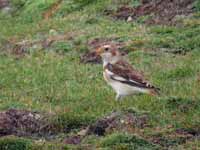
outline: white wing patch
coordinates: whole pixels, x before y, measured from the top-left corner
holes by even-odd
[[[113,76],[112,76],[115,80],[124,81],[129,81],[124,78],[116,75],[115,75]]]
[[[115,74],[113,73],[107,69],[105,71],[109,76],[113,76]]]
[[[116,80],[123,81],[128,81],[126,79],[117,75],[116,75],[112,72],[107,69],[105,70],[108,76],[109,74],[110,78],[111,78],[111,77]]]
[[[138,86],[142,86],[143,85],[145,87],[150,87],[150,84],[149,83],[145,83],[141,82],[143,83],[136,81],[132,80],[128,80],[122,77],[117,75],[110,71],[111,70],[106,69],[105,71],[107,75],[108,75],[110,79],[116,80],[120,82],[127,82],[126,84],[128,84],[128,82],[130,83],[129,86],[132,82],[133,85]]]
[[[138,83],[141,84],[139,82],[132,80],[128,80],[131,82],[138,84]]]

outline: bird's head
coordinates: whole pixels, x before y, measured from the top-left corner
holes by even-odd
[[[100,47],[96,50],[97,55],[100,55],[101,56],[104,63],[114,63],[121,59],[122,55],[118,50],[119,49],[115,46],[111,45],[104,45]]]

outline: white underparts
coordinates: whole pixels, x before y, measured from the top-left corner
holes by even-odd
[[[108,84],[114,89],[117,94],[117,95],[122,96],[130,95],[138,93],[147,93],[150,91],[147,89],[134,86],[124,83],[120,82],[121,81],[126,81],[126,79],[122,77],[115,75],[110,71],[107,68],[104,72],[104,77]],[[114,80],[110,77],[113,76],[116,80]],[[119,81],[116,81],[117,79]],[[133,82],[135,82],[134,80]]]

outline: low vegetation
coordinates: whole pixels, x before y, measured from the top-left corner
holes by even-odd
[[[44,150],[59,149],[136,149],[140,150],[168,149],[180,150],[185,149],[192,149],[196,150],[200,148],[199,140],[200,134],[200,91],[200,34],[200,4],[198,0],[193,3],[192,14],[180,16],[175,24],[148,24],[144,21],[150,16],[141,16],[135,20],[130,21],[117,19],[111,14],[123,6],[137,7],[142,4],[136,0],[128,0],[122,1],[110,0],[28,0],[10,0],[9,11],[0,10],[0,110],[4,112],[12,109],[36,112],[41,115],[45,115],[45,124],[51,134],[44,134],[28,136],[24,134],[21,138],[16,134],[4,134],[0,139],[0,150],[17,150],[40,149]],[[161,95],[157,97],[151,97],[147,95],[137,95],[126,98],[122,101],[118,102],[114,100],[115,94],[111,88],[103,81],[101,64],[81,63],[80,56],[92,50],[90,43],[95,39],[122,43],[122,50],[128,53],[129,61],[139,70],[143,71],[150,81],[161,88]],[[128,112],[135,114],[147,115],[147,124],[142,128],[128,124],[118,117],[118,121],[123,123],[108,131],[105,127],[99,126],[106,130],[104,136],[93,133],[82,133],[112,112]],[[0,135],[2,135],[1,124],[0,122]],[[141,120],[136,117],[136,122]],[[123,125],[127,128],[119,128]]]

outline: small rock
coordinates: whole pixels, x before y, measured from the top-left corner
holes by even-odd
[[[3,8],[2,9],[1,11],[3,12],[1,13],[8,14],[11,12],[12,8],[8,6]]]
[[[49,35],[57,35],[59,33],[54,29],[50,29],[49,31]]]
[[[133,19],[130,15],[127,20],[127,22],[132,22],[133,20]]]
[[[35,117],[35,119],[38,119],[36,120],[40,119],[41,116],[38,114],[36,114]]]
[[[87,134],[88,130],[88,128],[87,128],[85,129],[84,129],[78,132],[77,135],[81,136],[85,136]]]
[[[31,113],[29,113],[28,116],[29,117],[33,118],[33,114]]]
[[[120,122],[123,124],[125,121],[121,119]]]

